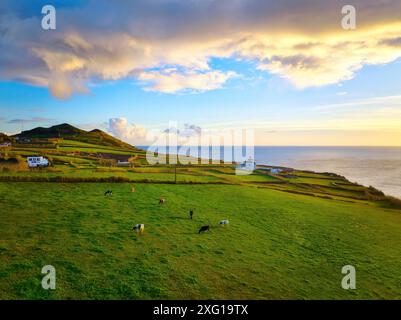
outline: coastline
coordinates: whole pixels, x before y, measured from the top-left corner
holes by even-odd
[[[324,146],[298,146],[294,147],[288,146],[256,146],[254,150],[254,158],[258,166],[266,166],[290,168],[317,173],[332,173],[345,178],[349,181],[367,187],[371,186],[381,191],[385,194],[389,196],[401,199],[401,147],[372,147],[362,146],[358,147]],[[215,147],[220,149],[220,159],[222,159],[223,153],[222,147]],[[143,150],[147,150],[148,146],[140,146]],[[213,149],[213,147],[209,147],[211,155]],[[214,160],[210,156],[208,160]]]

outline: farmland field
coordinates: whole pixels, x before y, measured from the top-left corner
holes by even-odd
[[[401,254],[401,210],[388,209],[371,203],[351,203],[296,194],[248,185],[188,185],[136,184],[136,193],[130,193],[131,184],[1,182],[0,187],[0,299],[153,299],[157,298],[180,299],[382,299],[401,298]],[[348,264],[355,265],[357,272],[357,290],[346,291],[341,288],[341,268]],[[41,267],[53,264],[57,273],[57,291],[41,289]],[[141,235],[131,232],[132,226],[137,223],[145,223],[145,232]],[[210,223],[211,233],[197,234],[199,226]],[[229,227],[218,227],[218,221],[228,219],[230,223]],[[113,197],[103,197],[106,189],[113,190]],[[157,200],[161,197],[166,198],[166,204],[160,207]],[[192,222],[188,217],[189,209],[195,209]]]
[[[144,151],[125,144],[99,131],[90,133],[78,131],[81,135],[68,138],[46,139],[42,137],[4,149],[0,169],[0,299],[380,299],[401,298],[401,254],[401,205],[399,200],[387,196],[375,189],[349,182],[343,177],[334,174],[300,171],[289,168],[278,174],[272,174],[265,165],[247,175],[236,175],[235,165],[216,164],[175,166],[167,164],[148,165]],[[342,267],[351,264],[357,269],[357,290],[347,291],[341,288]],[[57,290],[43,290],[41,286],[41,268],[49,264],[56,268]],[[28,168],[25,158],[30,155],[40,155],[51,160],[48,168]],[[134,233],[131,228],[140,222],[146,226],[143,234]],[[211,225],[210,233],[197,234],[202,225]],[[228,226],[220,227],[218,222],[225,219],[230,221]],[[78,130],[68,125],[60,125],[74,133]],[[113,190],[112,197],[104,197],[105,190]],[[157,204],[161,196],[167,200],[164,205]],[[194,220],[189,219],[189,210],[194,210]],[[118,166],[120,158],[129,166]],[[137,192],[130,192],[133,185]]]

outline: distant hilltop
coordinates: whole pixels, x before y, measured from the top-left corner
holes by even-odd
[[[23,131],[19,134],[13,136],[17,141],[19,140],[44,139],[64,138],[66,139],[78,141],[86,143],[100,145],[123,148],[126,149],[135,149],[133,146],[118,139],[113,137],[105,132],[101,130],[97,129],[90,131],[86,131],[75,127],[66,123],[61,124],[53,126],[48,128],[40,127],[35,128],[31,130]]]
[[[0,132],[0,143],[11,142],[14,140],[14,139],[5,134]]]

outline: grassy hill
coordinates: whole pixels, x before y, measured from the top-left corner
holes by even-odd
[[[56,125],[49,128],[39,127],[29,130],[23,131],[19,134],[15,135],[16,137],[37,138],[60,138],[75,137],[81,135],[85,135],[86,131],[76,128],[68,124],[64,123],[65,124]]]
[[[77,128],[68,124],[64,123],[59,125],[53,126],[49,128],[38,127],[31,130],[21,132],[20,134],[15,135],[16,138],[35,139],[43,139],[60,138],[87,143],[98,145],[114,147],[127,149],[131,150],[135,149],[132,146],[120,140],[115,138],[108,134],[98,129],[93,130],[88,132]]]

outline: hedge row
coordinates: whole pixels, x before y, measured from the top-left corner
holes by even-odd
[[[42,177],[20,176],[0,176],[0,182],[45,182],[68,183],[133,183],[166,184],[231,184],[226,182],[220,181],[210,182],[188,181],[179,181],[176,183],[173,181],[154,180],[148,179],[144,179],[132,180],[128,178],[124,177],[104,177],[100,178],[92,177],[83,178],[75,177],[65,177],[61,176],[51,177]]]
[[[130,179],[123,177],[115,177],[97,178],[91,177],[87,178],[69,177],[58,176],[54,177],[42,177],[20,176],[0,176],[0,181],[3,182],[58,182],[67,183],[72,182],[70,183],[85,182],[107,182],[111,183],[115,182],[117,183],[126,182],[130,182]]]

